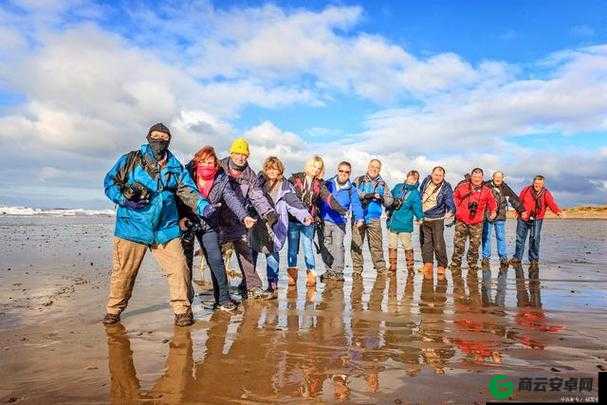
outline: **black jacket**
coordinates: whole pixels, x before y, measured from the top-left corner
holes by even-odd
[[[516,193],[504,182],[499,186],[495,186],[492,180],[488,180],[484,184],[491,189],[496,200],[498,207],[497,215],[495,220],[505,220],[508,207],[509,203],[517,212],[521,213],[523,209],[522,205]]]

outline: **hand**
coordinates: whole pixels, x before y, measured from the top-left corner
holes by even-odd
[[[216,211],[215,206],[212,204],[208,204],[203,210],[203,212],[202,217],[206,218],[210,218]]]
[[[373,196],[374,199],[378,200],[382,199],[382,197],[379,193],[375,193]]]
[[[488,218],[492,221],[493,220],[496,218],[497,214],[496,212],[491,212]]]
[[[423,219],[419,220],[416,220],[416,224],[419,225],[423,223]]]
[[[267,213],[266,212],[265,218],[264,218],[268,226],[273,227],[278,221],[278,216],[275,211],[271,211]]]
[[[185,218],[180,219],[179,224],[180,229],[185,232],[186,230],[187,232],[190,223],[189,219],[187,217],[183,217]]]
[[[134,210],[139,210],[145,208],[148,204],[149,203],[145,200],[136,201],[126,200],[123,205],[125,207]]]
[[[250,229],[256,224],[257,220],[249,216],[248,216],[243,219],[243,222],[246,229]]]
[[[446,213],[445,218],[448,219],[453,217],[453,213],[450,211]]]
[[[520,214],[522,220],[527,221],[529,218],[529,213],[526,211],[525,211]]]
[[[362,220],[358,220],[356,223],[356,227],[359,228],[363,227],[364,225],[364,220],[360,219]]]
[[[303,222],[304,225],[308,226],[313,224],[314,220],[312,217],[306,217]]]

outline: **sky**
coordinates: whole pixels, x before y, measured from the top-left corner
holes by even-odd
[[[52,208],[111,208],[103,193],[103,178],[116,159],[144,143],[148,127],[163,121],[173,131],[172,151],[185,164],[200,147],[212,144],[223,157],[234,137],[245,136],[251,143],[251,165],[258,170],[266,156],[277,155],[286,163],[288,173],[300,171],[308,158],[319,153],[327,165],[326,178],[333,175],[338,161],[351,160],[355,174],[363,174],[370,158],[379,158],[384,163],[382,175],[391,186],[401,181],[408,170],[417,169],[425,176],[434,165],[445,166],[449,182],[456,183],[473,167],[482,167],[488,175],[495,170],[504,170],[507,182],[518,192],[537,174],[546,175],[546,184],[562,206],[607,203],[607,3],[603,1],[526,1],[498,2],[474,1],[340,2],[296,1],[279,2],[7,0],[0,5],[0,205]]]

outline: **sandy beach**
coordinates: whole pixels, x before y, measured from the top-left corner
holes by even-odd
[[[420,271],[409,277],[401,261],[397,275],[376,277],[370,265],[363,280],[354,281],[347,275],[345,283],[320,283],[315,290],[307,290],[301,280],[296,290],[287,290],[283,258],[278,300],[246,303],[235,314],[205,310],[197,297],[193,305],[197,323],[191,328],[173,328],[166,281],[150,255],[146,257],[122,323],[108,328],[102,325],[111,261],[111,240],[114,218],[107,216],[1,216],[2,261],[0,267],[0,400],[4,403],[208,403],[277,402],[436,403],[482,403],[493,399],[487,385],[494,375],[505,375],[516,385],[510,400],[559,401],[564,397],[593,398],[597,396],[597,372],[607,370],[607,272],[607,221],[598,219],[545,221],[542,239],[542,261],[538,272],[530,272],[527,265],[502,271],[494,261],[489,271],[447,273],[446,278],[424,278]],[[519,390],[519,382],[527,378],[555,382],[585,379],[587,385],[540,391]],[[515,222],[508,221],[508,250],[512,253]],[[257,268],[265,281],[264,263],[260,261]],[[420,266],[416,231],[416,267]],[[449,253],[453,229],[447,231]]]

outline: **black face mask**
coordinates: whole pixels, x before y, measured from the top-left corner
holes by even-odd
[[[164,158],[169,146],[170,141],[148,139],[148,142],[153,152],[155,158],[159,161],[163,159]]]

